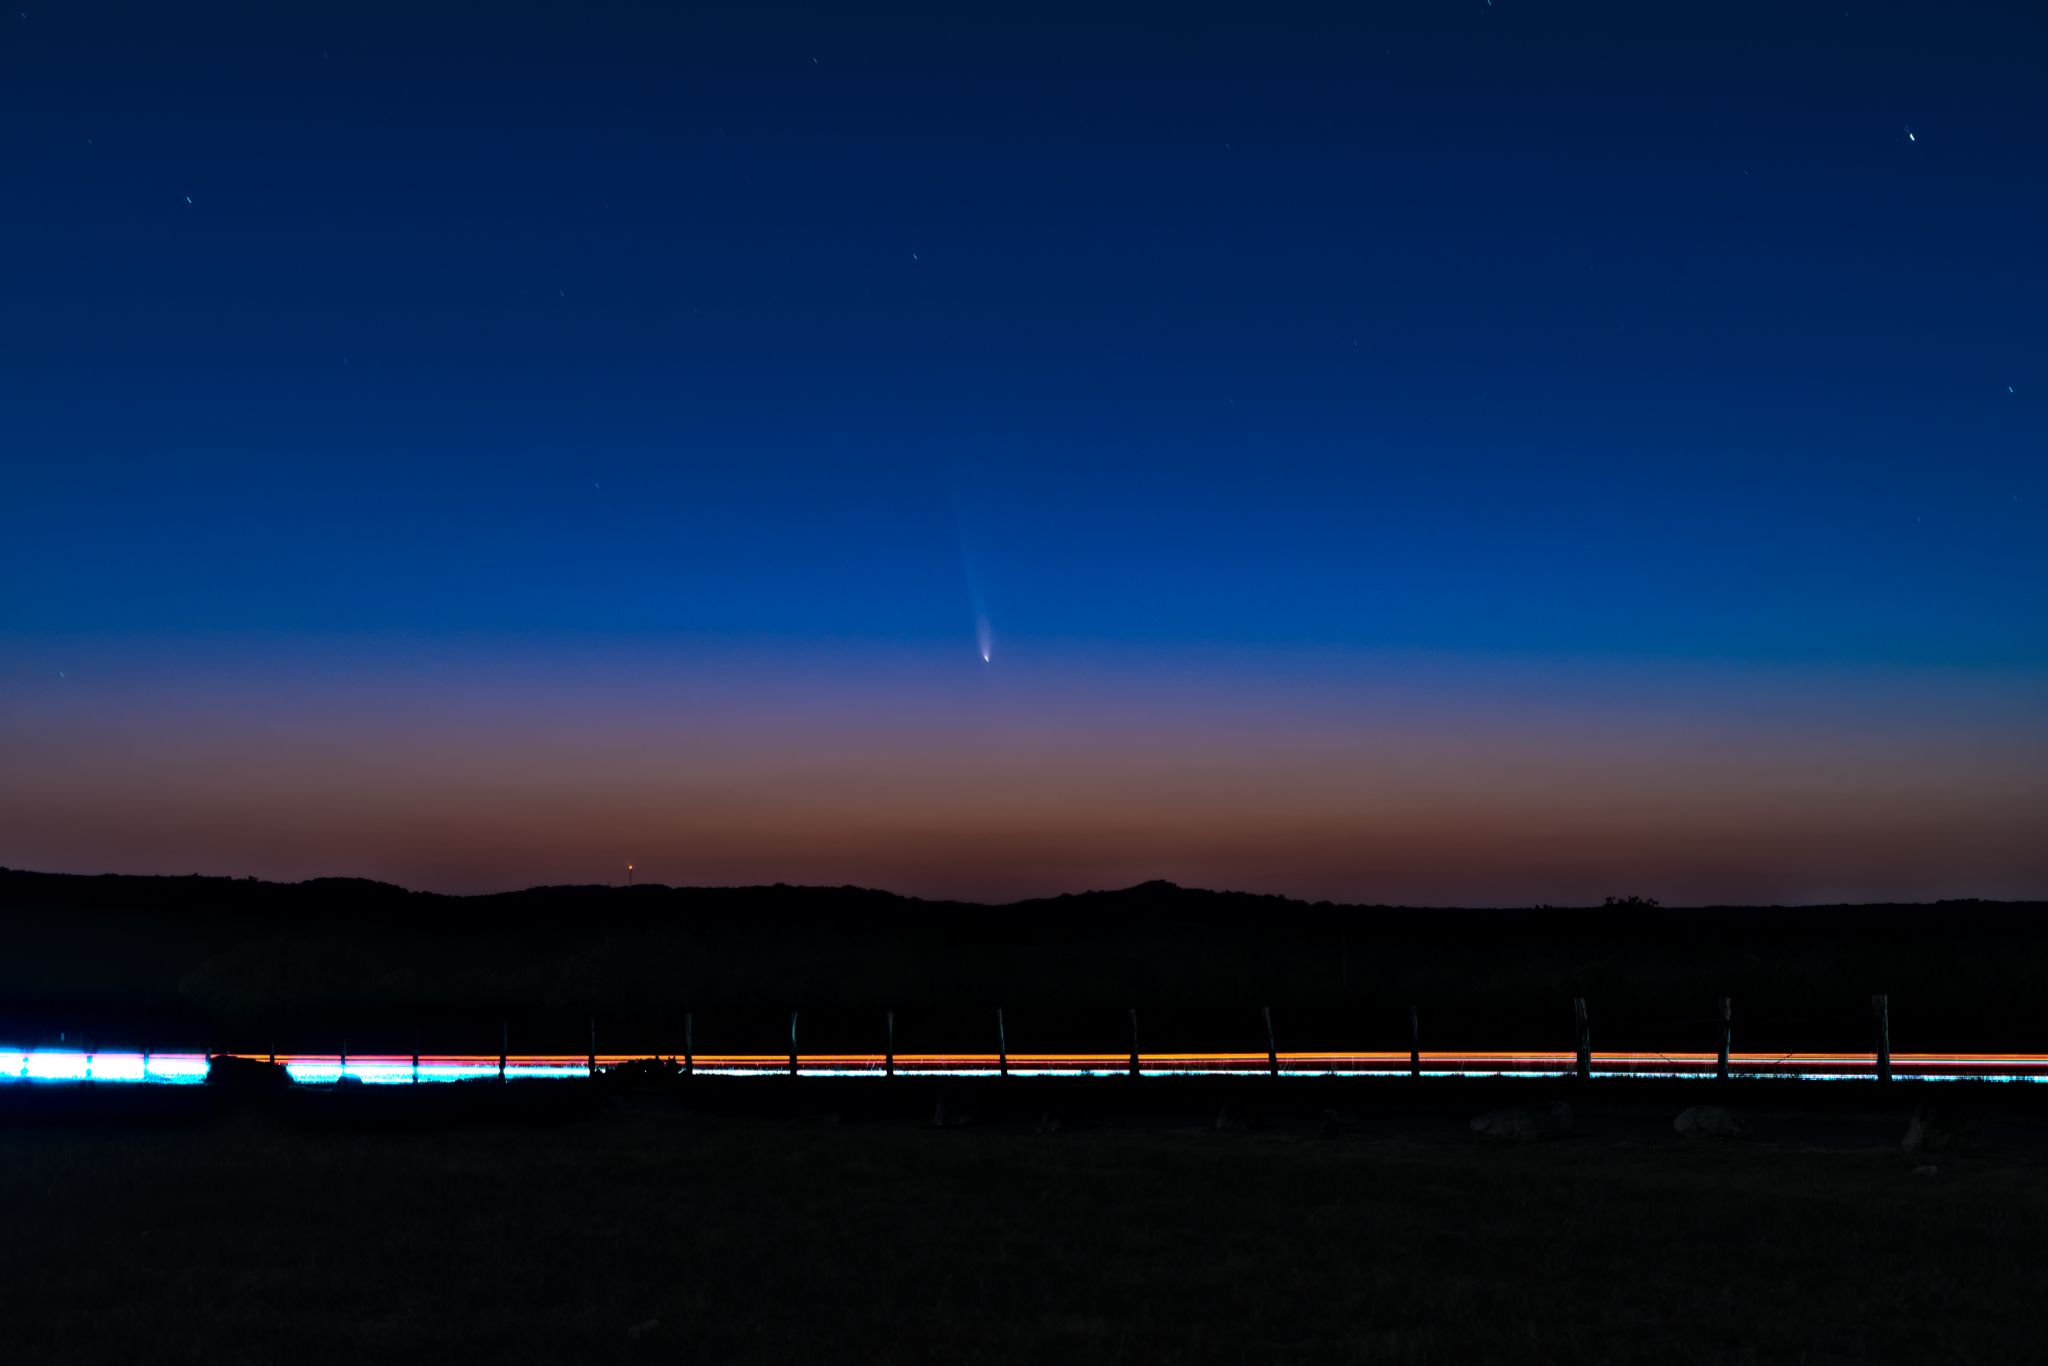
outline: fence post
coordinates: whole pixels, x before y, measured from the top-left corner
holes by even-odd
[[[150,1050],[146,1047],[142,1051],[141,1081],[147,1083],[149,1079]]]
[[[1888,993],[1879,993],[1872,996],[1871,1000],[1875,1038],[1875,1050],[1878,1079],[1880,1083],[1888,1083],[1891,1079],[1891,1053],[1889,1040]]]
[[[1261,1011],[1266,1035],[1269,1075],[1276,1077],[1280,1074],[1275,1037],[1270,1006],[1264,1006]]]
[[[1130,1076],[1135,1077],[1139,1075],[1140,1069],[1137,1012],[1134,1006],[1129,1009],[1130,1047],[1128,1070]]]
[[[792,1009],[790,1022],[789,1065],[789,1075],[793,1077],[797,1075],[799,1070],[797,1049],[798,1011]]]
[[[1004,1077],[1008,1076],[1008,1063],[1006,1033],[1003,1008],[998,1007],[996,1011],[996,1019],[998,1034],[999,1062],[999,1075]]]
[[[416,1085],[419,1081],[420,1033],[416,1027],[411,1059],[411,1082]]]
[[[885,1011],[885,1076],[895,1076],[894,1028],[894,1011]]]
[[[346,1037],[341,1040],[337,1084],[346,1078],[348,1048]]]
[[[1719,999],[1719,1041],[1717,1059],[1717,1079],[1724,1081],[1729,1078],[1732,1029],[1731,998],[1724,996]]]
[[[1590,1080],[1591,1062],[1590,1032],[1585,998],[1574,998],[1574,1009],[1576,1032],[1576,1074],[1580,1081]]]
[[[684,1075],[692,1075],[694,1071],[693,1012],[686,1012],[685,1016],[684,1063]]]
[[[501,1083],[505,1082],[507,1078],[507,1062],[509,1047],[509,1020],[501,1020],[501,1050],[498,1062],[498,1077]]]
[[[594,1079],[597,1073],[596,1054],[596,1031],[594,1015],[589,1021],[589,1043],[587,1057],[587,1075]]]
[[[1411,1005],[1408,1011],[1411,1039],[1410,1062],[1410,1074],[1412,1079],[1419,1079],[1421,1075],[1420,1051],[1419,1011],[1417,1006]]]

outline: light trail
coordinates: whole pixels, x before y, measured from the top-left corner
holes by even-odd
[[[10,1082],[86,1082],[183,1084],[204,1083],[209,1060],[202,1054],[89,1053],[67,1050],[0,1051],[0,1086]]]
[[[1186,1052],[1139,1053],[1136,1070],[1139,1076],[1302,1076],[1397,1077],[1411,1074],[1411,1056],[1405,1051],[1307,1052]],[[205,1082],[209,1064],[206,1055],[66,1050],[0,1050],[0,1087],[15,1083],[199,1084]],[[365,1054],[337,1055],[279,1054],[277,1060],[296,1083],[331,1084],[344,1077],[372,1085],[491,1080],[502,1075],[497,1054],[421,1054],[416,1065],[411,1055]],[[1013,1077],[1122,1076],[1133,1071],[1130,1053],[988,1053],[895,1054],[892,1071],[898,1076]],[[2048,1081],[2048,1053],[1894,1053],[1890,1073],[1899,1080]],[[1577,1056],[1569,1051],[1425,1051],[1419,1056],[1419,1074],[1428,1077],[1555,1077],[1573,1074]],[[1873,1054],[1848,1052],[1730,1053],[1730,1076],[1795,1080],[1873,1080],[1878,1072]],[[1714,1078],[1718,1062],[1715,1053],[1593,1052],[1593,1078]],[[799,1053],[795,1073],[807,1077],[884,1077],[893,1065],[886,1054],[865,1053]],[[690,1070],[708,1076],[766,1077],[791,1075],[789,1054],[696,1054]],[[592,1059],[585,1054],[523,1054],[501,1060],[506,1080],[587,1078]],[[647,1054],[599,1054],[594,1063],[601,1070],[649,1059]],[[248,1061],[266,1061],[268,1054],[235,1054]]]

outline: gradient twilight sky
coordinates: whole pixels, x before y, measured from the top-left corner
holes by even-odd
[[[0,40],[0,865],[68,870],[370,876],[454,891],[551,881],[830,882],[990,900],[1148,879],[1353,900],[1486,903],[2048,896],[2048,11],[2037,5],[1597,5],[1517,0],[1327,5],[136,5],[22,1]]]

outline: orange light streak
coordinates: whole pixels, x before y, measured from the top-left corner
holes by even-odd
[[[1423,1071],[1453,1069],[1566,1070],[1576,1062],[1573,1051],[1457,1050],[1421,1052],[1419,1062]],[[1894,1073],[1932,1069],[2048,1071],[2048,1053],[1999,1052],[1993,1053],[1892,1053]],[[1728,1062],[1732,1071],[1800,1072],[1875,1067],[1871,1052],[1731,1052]],[[1276,1057],[1282,1070],[1315,1067],[1370,1070],[1407,1069],[1412,1057],[1407,1051],[1283,1051]],[[1233,1052],[1140,1052],[1139,1066],[1177,1070],[1266,1070],[1270,1061],[1264,1051]],[[1594,1069],[1693,1070],[1717,1065],[1713,1052],[1597,1051],[1591,1055]],[[1006,1057],[1011,1068],[1077,1069],[1128,1067],[1132,1054],[1121,1052],[1011,1052]],[[997,1068],[1002,1058],[993,1053],[897,1053],[893,1059],[898,1070],[926,1068]],[[697,1067],[788,1071],[791,1055],[784,1053],[696,1053],[693,1060]],[[883,1069],[887,1057],[880,1052],[798,1054],[798,1067]],[[497,1053],[419,1054],[420,1066],[497,1067]],[[506,1054],[509,1067],[582,1067],[588,1054]],[[349,1054],[351,1066],[410,1066],[412,1054]],[[681,1054],[597,1054],[599,1067],[611,1067],[655,1057],[680,1059]],[[336,1061],[337,1054],[276,1054],[281,1063],[320,1065]],[[239,1058],[262,1061],[268,1053],[237,1053]]]

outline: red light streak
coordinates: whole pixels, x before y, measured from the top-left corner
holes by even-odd
[[[1893,1053],[1891,1059],[1893,1075],[1986,1075],[2048,1078],[2048,1054],[2003,1052],[1999,1053]],[[1571,1051],[1460,1050],[1421,1053],[1423,1073],[1538,1075],[1571,1072],[1576,1058]],[[1731,1052],[1730,1072],[1746,1075],[1817,1077],[1870,1074],[1876,1065],[1870,1052]],[[1411,1060],[1408,1051],[1279,1052],[1281,1071],[1365,1075],[1407,1073]],[[1714,1071],[1718,1058],[1714,1052],[1611,1051],[1593,1053],[1593,1070],[1608,1075],[1689,1075]],[[1142,1071],[1262,1073],[1269,1069],[1264,1051],[1140,1053]],[[1012,1052],[1007,1055],[1011,1072],[1074,1073],[1126,1070],[1128,1052]],[[998,1071],[997,1053],[896,1053],[897,1072]],[[787,1073],[789,1053],[698,1053],[693,1056],[697,1070]],[[886,1056],[879,1052],[805,1053],[798,1056],[799,1069],[882,1074]],[[586,1054],[510,1054],[509,1068],[582,1068]],[[496,1068],[498,1054],[420,1054],[420,1067]],[[349,1067],[410,1067],[411,1054],[349,1054]],[[334,1054],[280,1054],[279,1063],[314,1066],[335,1064]],[[614,1067],[655,1054],[597,1054],[599,1067]],[[261,1061],[269,1055],[245,1052],[236,1056]]]

